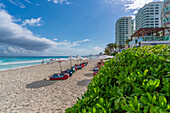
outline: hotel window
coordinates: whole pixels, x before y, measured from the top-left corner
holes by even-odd
[[[155,9],[159,9],[159,7],[155,7]]]

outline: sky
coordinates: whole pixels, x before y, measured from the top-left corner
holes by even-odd
[[[134,19],[134,15],[138,12],[136,11],[147,3],[155,1],[162,1],[160,0],[0,0],[0,56],[59,56],[82,55],[97,54],[104,51],[104,49],[108,43],[115,43],[115,24],[117,19],[121,17],[128,16],[132,16]]]

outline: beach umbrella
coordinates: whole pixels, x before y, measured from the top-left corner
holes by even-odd
[[[77,65],[78,63],[78,61],[80,56],[78,55],[76,56],[75,57],[77,61]]]
[[[53,63],[58,62],[60,63],[60,71],[62,71],[62,67],[61,62],[66,61],[68,60],[64,58],[58,58],[60,59],[55,59],[57,60],[53,61]]]
[[[81,61],[84,60],[82,61],[86,60],[82,57],[77,58]]]
[[[115,56],[102,55],[100,55],[96,57],[91,59],[91,61],[100,60],[101,60],[102,66],[104,64],[103,61],[104,59],[113,58]]]
[[[90,59],[91,58],[85,57],[84,56],[84,61],[86,61]]]
[[[77,62],[78,64],[78,60],[86,60],[84,58],[78,55],[75,57],[77,60]]]
[[[70,57],[66,59],[69,61],[70,61],[70,67],[72,67],[72,60],[77,60],[77,59],[71,56]]]
[[[91,59],[92,61],[97,60],[102,60],[110,58],[113,58],[115,56],[102,55],[95,57]]]

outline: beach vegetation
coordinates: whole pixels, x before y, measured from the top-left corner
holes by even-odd
[[[88,84],[87,90],[77,102],[71,107],[66,109],[66,113],[113,113],[113,112],[118,113],[125,113],[123,112],[130,113],[170,113],[170,45],[157,45],[155,46],[151,46],[135,47],[131,49],[129,48],[116,55],[116,57],[106,62],[105,61],[105,66],[100,69],[98,74],[94,77],[89,85]]]

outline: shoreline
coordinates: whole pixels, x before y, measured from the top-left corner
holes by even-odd
[[[14,68],[10,69],[0,70],[0,72],[7,71],[11,71],[15,70],[28,68],[36,66],[45,65],[43,64],[34,64],[36,65],[31,65],[22,67]]]
[[[64,112],[66,108],[70,107],[76,103],[77,99],[77,97],[81,97],[82,93],[83,95],[87,89],[88,84],[89,84],[93,77],[93,73],[92,69],[95,65],[97,61],[90,61],[88,65],[81,70],[80,70],[76,72],[70,77],[66,80],[62,81],[47,81],[43,79],[55,73],[61,72],[60,71],[60,65],[59,63],[49,64],[50,65],[45,64],[41,64],[39,65],[22,68],[3,71],[0,71],[0,112],[10,113],[13,112],[23,112],[27,113],[34,112],[57,112],[55,113],[61,112],[65,113]],[[70,68],[70,63],[68,62],[63,62],[62,65],[63,70]],[[72,61],[72,66],[78,62],[74,61]]]

